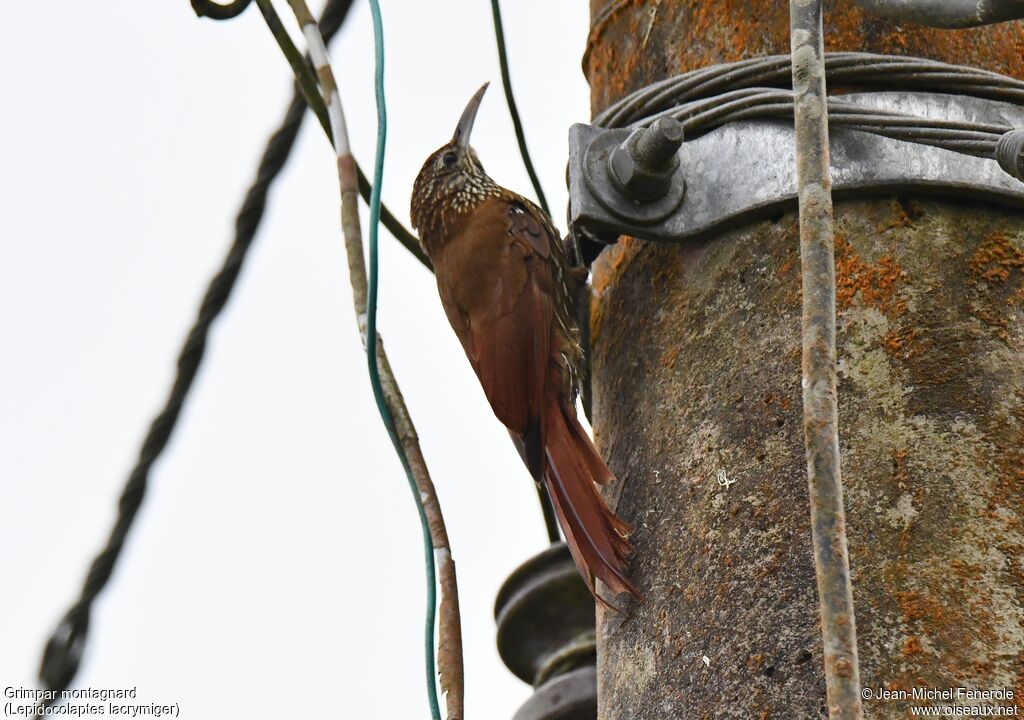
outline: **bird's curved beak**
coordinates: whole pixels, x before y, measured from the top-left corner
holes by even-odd
[[[471,98],[464,111],[453,135],[452,142],[463,148],[469,148],[469,140],[477,113],[483,97],[489,85],[489,82],[482,85]]]

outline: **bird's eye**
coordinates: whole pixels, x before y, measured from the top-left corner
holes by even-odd
[[[457,158],[456,153],[449,151],[444,154],[442,158],[442,163],[447,167],[452,167],[456,164]]]

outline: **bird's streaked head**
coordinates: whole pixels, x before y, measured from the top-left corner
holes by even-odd
[[[470,143],[470,138],[477,113],[489,83],[485,83],[472,97],[463,112],[451,140],[433,153],[423,165],[414,183],[412,198],[411,216],[414,227],[424,236],[443,232],[443,224],[453,216],[469,212],[487,197],[496,195],[500,189],[487,175]]]

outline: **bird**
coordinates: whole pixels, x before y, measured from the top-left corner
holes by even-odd
[[[508,429],[534,480],[546,489],[572,557],[591,594],[603,604],[613,607],[597,590],[596,578],[613,594],[627,593],[638,600],[641,595],[629,577],[627,566],[633,550],[628,538],[631,528],[608,508],[597,488],[613,479],[613,475],[575,414],[575,386],[582,355],[578,330],[572,319],[570,287],[587,270],[570,266],[566,246],[549,216],[530,200],[497,184],[487,174],[469,140],[488,83],[483,85],[471,98],[461,116],[451,140],[430,155],[414,181],[410,216],[433,267],[442,305],[497,419]]]

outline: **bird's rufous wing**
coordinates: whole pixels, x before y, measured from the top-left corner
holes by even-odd
[[[540,421],[551,354],[552,322],[554,315],[552,244],[559,241],[531,207],[514,200],[490,198],[471,214],[462,230],[448,241],[434,263],[441,300],[451,323],[462,344],[496,416],[514,433],[524,438],[526,461],[536,478],[543,470],[543,448]]]

